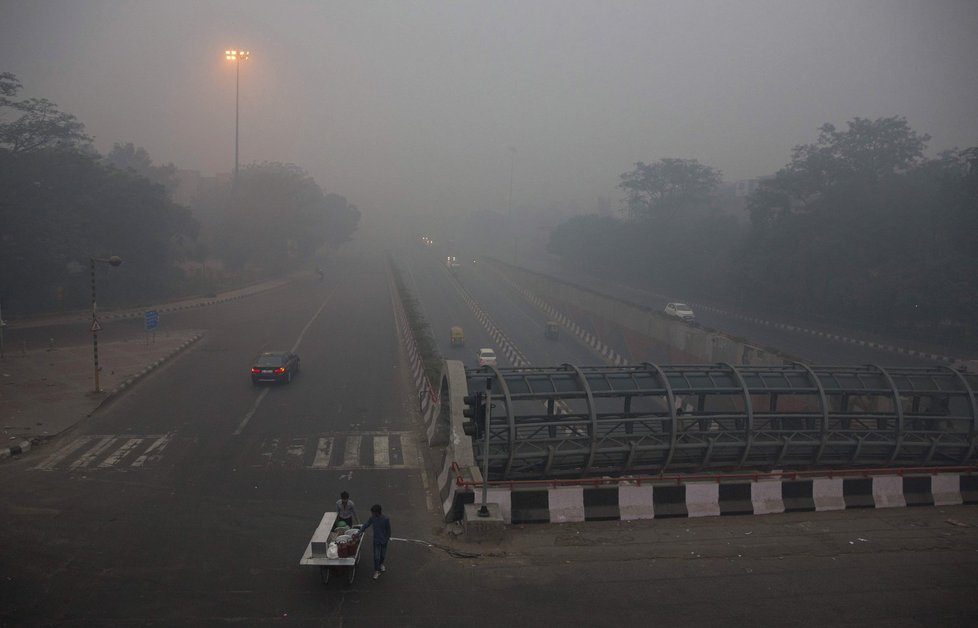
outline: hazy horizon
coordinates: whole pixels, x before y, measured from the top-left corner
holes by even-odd
[[[240,65],[240,162],[283,161],[303,166],[327,191],[344,195],[367,213],[432,213],[508,208],[511,166],[513,205],[596,207],[599,196],[619,200],[618,176],[639,161],[652,162],[666,157],[691,158],[722,171],[726,182],[770,174],[788,162],[793,145],[812,142],[824,122],[841,127],[854,117],[904,116],[915,131],[932,135],[928,152],[978,145],[978,43],[978,3],[965,1],[679,2],[506,1],[502,2],[281,2],[233,1],[148,3],[101,0],[2,1],[4,19],[0,28],[0,71],[13,72],[24,85],[21,97],[45,97],[83,122],[101,153],[118,141],[144,147],[154,161],[211,174],[233,169],[235,67],[224,59],[225,48],[248,48],[253,57]]]

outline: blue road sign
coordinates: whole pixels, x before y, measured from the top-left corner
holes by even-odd
[[[147,331],[155,329],[159,323],[159,312],[155,310],[149,310],[144,312],[144,318],[145,328]]]

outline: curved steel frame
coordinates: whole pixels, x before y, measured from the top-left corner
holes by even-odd
[[[797,363],[780,366],[688,365],[641,365],[583,367],[568,364],[552,367],[466,369],[469,389],[483,389],[475,380],[492,379],[493,404],[487,424],[490,480],[502,480],[611,475],[707,472],[743,469],[798,469],[855,467],[964,465],[974,463],[978,444],[978,375],[945,367],[813,366]],[[476,458],[484,461],[482,438],[474,440]]]

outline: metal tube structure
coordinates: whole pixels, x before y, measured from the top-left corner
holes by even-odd
[[[492,368],[501,401],[495,421],[506,429],[486,427],[486,441],[475,445],[475,458],[489,481],[717,472],[970,465],[978,463],[978,427],[978,374],[946,367],[824,366],[795,363],[780,366],[718,365],[644,365]],[[481,388],[485,370],[466,370],[467,382]]]

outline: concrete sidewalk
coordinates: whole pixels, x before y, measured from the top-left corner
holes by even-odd
[[[198,330],[168,330],[155,333],[148,343],[145,334],[138,333],[122,340],[99,343],[100,393],[95,393],[93,347],[91,343],[36,350],[7,350],[0,364],[0,459],[18,454],[60,433],[94,412],[99,406],[120,393],[158,366],[201,338],[203,332]],[[278,288],[310,274],[299,273],[291,277],[267,281],[224,293],[214,297],[185,299],[152,307],[100,312],[101,321],[142,317],[146,309],[168,312],[209,306],[239,299]],[[56,325],[66,325],[90,320],[90,312],[85,311],[32,319],[8,321],[10,330]]]
[[[148,339],[140,333],[127,340],[99,343],[100,383],[101,393],[95,393],[93,348],[92,344],[8,353],[0,364],[0,458],[26,451],[35,445],[58,434],[92,413],[101,405],[124,390],[152,370],[201,338],[202,333],[193,329],[158,333]]]

